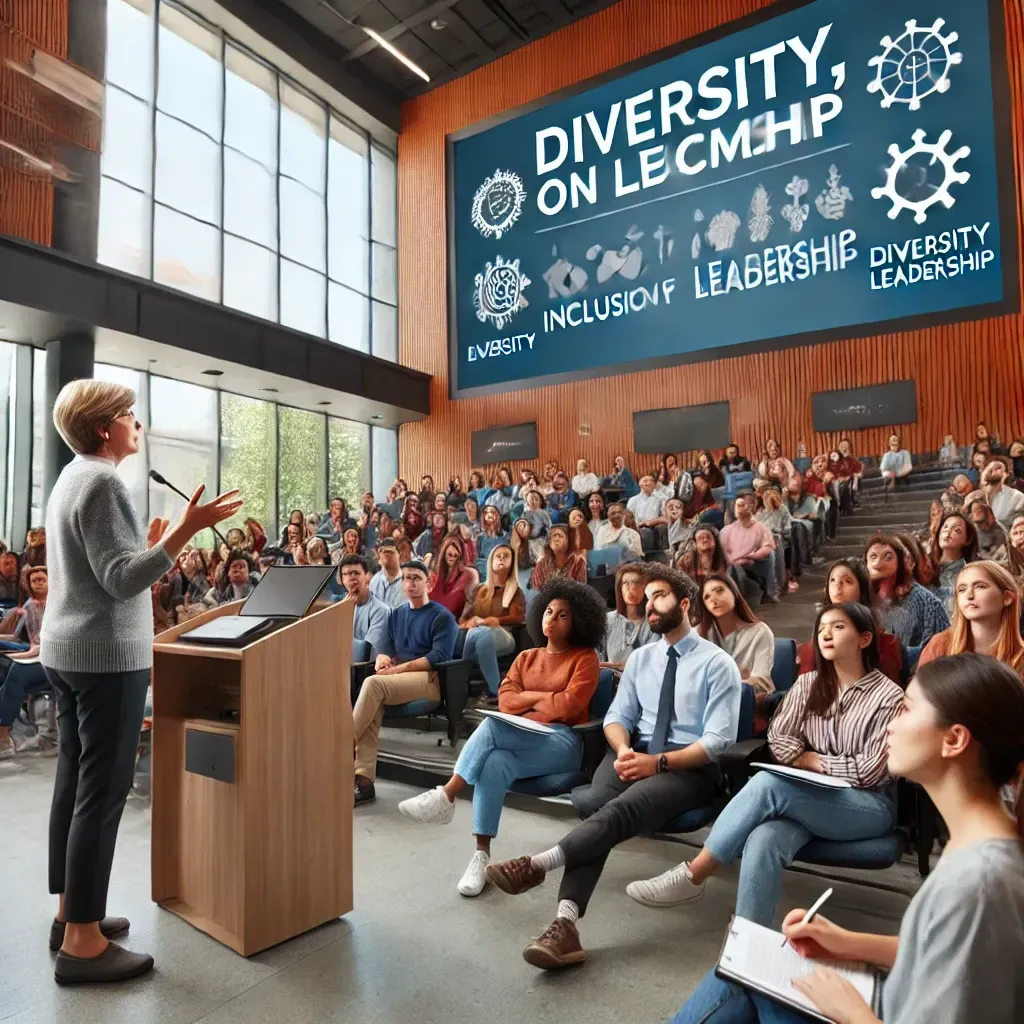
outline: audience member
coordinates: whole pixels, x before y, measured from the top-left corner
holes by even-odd
[[[207,608],[213,608],[227,602],[244,600],[252,593],[258,582],[255,565],[248,553],[240,550],[231,551],[225,560],[223,581],[217,586],[211,587],[204,596],[203,603]]]
[[[594,541],[594,546],[597,546],[598,533],[607,521],[606,507],[604,498],[600,492],[595,492],[588,497],[587,504],[587,524],[592,534]]]
[[[306,551],[306,563],[312,565],[326,565],[331,563],[326,544],[323,538],[319,537],[313,537],[307,541],[305,549]]]
[[[997,522],[993,512],[981,492],[974,491],[965,502],[964,508],[977,534],[979,557],[995,561],[1009,568],[1011,559],[1009,539],[1005,529]]]
[[[987,502],[999,524],[1008,531],[1015,516],[1024,510],[1024,494],[1008,485],[1008,470],[1002,456],[994,459],[986,466],[981,475],[981,483]]]
[[[577,471],[571,482],[571,489],[578,497],[581,503],[585,503],[588,497],[599,490],[600,482],[598,478],[590,469],[589,462],[583,458],[579,458],[576,465]]]
[[[466,605],[467,591],[477,584],[479,577],[471,562],[466,558],[464,547],[459,537],[449,536],[442,541],[437,556],[430,567],[430,575],[428,581],[428,599],[446,607],[456,619],[461,618]]]
[[[668,544],[663,528],[667,522],[664,515],[665,492],[661,489],[656,490],[656,482],[653,474],[645,473],[640,479],[641,492],[628,500],[626,509],[634,515],[644,551],[664,550]],[[692,494],[692,479],[689,485]]]
[[[1018,515],[1012,523],[1009,535],[1010,544],[1020,557],[1024,558],[1024,515]],[[3,574],[2,565],[0,565],[0,583],[2,583],[2,578]],[[2,562],[2,557],[0,557],[0,562]]]
[[[448,487],[448,492],[446,496],[446,504],[450,507],[456,510],[460,510],[464,507],[467,495],[466,494],[461,476],[456,475],[450,479]]]
[[[465,501],[463,510],[466,518],[466,522],[470,531],[475,544],[478,539],[482,529],[479,510],[479,503],[476,497],[471,493],[467,497]]]
[[[971,521],[959,511],[942,515],[930,555],[937,594],[949,607],[953,596],[953,587],[957,577],[966,563],[974,562],[978,555],[978,543],[977,534]]]
[[[609,505],[607,519],[603,526],[599,528],[595,541],[595,548],[602,549],[617,547],[622,550],[624,560],[641,558],[643,553],[641,536],[637,531],[625,525],[626,506],[619,502]]]
[[[549,460],[544,464],[540,488],[546,499],[554,489],[554,477],[559,470],[557,461],[553,460]]]
[[[750,491],[743,491],[736,498],[734,503],[735,521],[724,528],[720,536],[722,547],[730,564],[742,567],[746,573],[758,582],[764,593],[764,599],[771,603],[778,603],[776,576],[773,559],[775,552],[775,543],[771,533],[763,524],[756,521],[754,517],[755,498]]]
[[[566,523],[568,510],[576,504],[576,494],[570,489],[568,475],[558,469],[553,478],[551,492],[546,495],[547,508],[553,523]]]
[[[698,455],[695,467],[690,476],[694,477],[699,473],[707,482],[709,487],[715,488],[724,486],[725,482],[722,470],[715,462],[712,453],[708,450],[703,450]]]
[[[684,518],[684,503],[679,499],[674,497],[667,500],[664,507],[668,547],[671,552],[678,553],[682,548],[692,537],[698,523]]]
[[[365,549],[360,532],[356,527],[349,527],[344,530],[342,537],[342,542],[340,550],[343,556],[348,554],[365,555]]]
[[[418,493],[421,510],[427,511],[433,508],[436,491],[436,486],[433,477],[428,474],[421,477],[420,488]]]
[[[404,528],[404,532],[410,543],[414,542],[426,527],[426,521],[420,510],[419,497],[415,494],[408,494],[405,498],[401,515],[401,523]]]
[[[540,937],[526,947],[522,955],[531,965],[551,971],[584,960],[576,922],[583,916],[610,852],[620,843],[640,833],[655,830],[684,811],[709,804],[721,783],[716,759],[736,739],[741,681],[734,662],[723,652],[690,629],[687,611],[697,596],[693,582],[683,574],[666,566],[651,564],[645,569],[648,624],[663,640],[636,649],[627,660],[619,687],[603,724],[609,749],[588,790],[575,796],[577,806],[586,819],[549,851],[489,865],[486,878],[507,894],[521,894],[543,883],[547,873],[564,866],[556,918]]]
[[[6,551],[0,557],[0,607],[4,608],[16,605],[20,599],[20,568],[18,556],[14,552]]]
[[[321,520],[316,535],[323,537],[329,545],[339,543],[345,530],[356,525],[354,519],[350,514],[345,501],[339,495],[331,498],[328,512]]]
[[[469,736],[447,784],[399,803],[399,811],[418,822],[448,824],[454,819],[456,795],[469,785],[473,786],[473,829],[477,849],[456,888],[460,894],[471,898],[480,894],[486,885],[492,838],[497,834],[505,794],[514,780],[578,770],[582,757],[582,741],[571,727],[588,720],[590,703],[598,684],[598,666],[594,648],[600,646],[604,632],[604,605],[593,590],[568,579],[550,580],[530,606],[528,628],[538,646],[518,654],[498,692],[499,711],[548,725],[551,731],[544,734],[527,731],[492,718],[485,719]]]
[[[806,560],[809,565],[813,560],[813,553],[817,545],[825,540],[824,522],[820,516],[821,503],[826,499],[816,497],[807,489],[805,479],[799,472],[795,472],[791,477],[785,493],[786,503],[795,530],[803,531],[799,545],[806,554]]]
[[[425,529],[417,538],[413,547],[414,557],[424,561],[429,566],[437,554],[441,543],[448,534],[448,524],[446,511],[432,511],[428,516],[429,528]]]
[[[940,499],[944,511],[956,511],[963,508],[966,498],[974,489],[974,485],[968,476],[964,474],[957,474],[943,493]]]
[[[279,546],[287,550],[291,544],[296,542],[289,538],[294,538],[295,534],[289,528],[294,525],[298,527],[298,543],[304,542],[305,524],[305,516],[301,509],[294,509],[290,512],[288,520],[283,529]]]
[[[972,452],[983,451],[986,455],[1001,454],[1000,442],[998,436],[993,436],[982,421],[976,425],[974,444]]]
[[[447,514],[449,506],[447,502],[447,495],[440,491],[435,493],[433,501],[430,507],[432,512],[441,512]]]
[[[310,512],[305,516],[304,523],[304,541],[307,541],[316,536],[320,521],[320,517],[314,512]]]
[[[934,570],[929,557],[923,551],[920,543],[914,534],[902,533],[893,534],[904,548],[904,558],[906,562],[908,571],[919,585],[926,588],[932,588],[935,582]]]
[[[427,597],[427,567],[420,561],[407,561],[401,567],[402,586],[406,601],[389,614],[387,631],[375,660],[375,674],[364,681],[353,711],[353,732],[355,744],[355,806],[366,804],[376,799],[374,786],[380,727],[386,706],[403,704],[416,700],[442,701],[435,667],[452,658],[458,631],[456,621],[449,610]]]
[[[568,518],[568,523],[570,534],[570,547],[572,551],[585,553],[594,547],[594,538],[586,522],[582,509],[574,508],[569,511]]]
[[[36,659],[39,652],[39,635],[48,595],[48,572],[46,566],[25,566],[23,571],[29,574],[28,585],[30,596],[23,606],[13,609],[4,620],[11,619],[16,623],[13,634],[8,634],[0,645],[5,654],[6,666],[0,673],[0,761],[13,757],[15,753],[27,749],[53,750],[49,735],[39,739],[32,737],[16,748],[10,734],[12,725],[19,714],[26,695],[37,692],[48,692],[50,687],[42,666],[38,664],[18,664],[22,657]]]
[[[408,486],[404,479],[396,478],[387,494],[387,503],[392,504],[404,501],[408,493]]]
[[[907,567],[906,550],[898,540],[890,535],[877,534],[868,540],[865,546],[865,559],[874,598],[880,611],[882,626],[909,647],[918,647],[949,626],[949,620],[942,603],[937,597],[915,582]]]
[[[852,481],[852,486],[855,493],[859,488],[863,472],[863,465],[856,457],[853,451],[852,444],[848,438],[843,438],[839,442],[837,448],[842,460],[844,477],[847,473]]]
[[[1024,478],[1024,440],[1017,438],[1011,444],[1008,452],[1012,467],[1012,474],[1015,480],[1019,484]]]
[[[376,549],[377,560],[380,567],[370,581],[370,592],[392,610],[406,603],[400,567],[401,562],[397,544],[392,538],[382,537],[378,542]]]
[[[502,520],[509,515],[512,505],[512,493],[513,489],[508,468],[502,467],[493,476],[490,488],[483,499],[482,508],[493,507],[498,511]]]
[[[281,546],[284,552],[284,564],[305,564],[305,546],[303,524],[289,522],[285,529],[284,539]]]
[[[23,566],[40,566],[46,564],[46,538],[45,527],[35,527],[28,530],[26,540],[26,545],[21,560]]]
[[[667,453],[661,456],[659,469],[655,479],[657,493],[665,500],[671,497],[677,497],[685,503],[689,501],[693,492],[693,482],[691,474],[681,469],[675,454]],[[643,482],[641,477],[641,488]]]
[[[699,587],[707,577],[716,573],[721,574],[730,573],[731,569],[729,561],[722,546],[719,531],[709,524],[699,524],[695,529],[690,540],[682,549],[676,559],[676,567],[686,573]]]
[[[546,499],[539,490],[530,490],[526,496],[526,506],[522,515],[531,524],[531,538],[535,539],[546,537],[552,526],[552,518],[544,507]]]
[[[485,505],[482,510],[481,517],[482,529],[477,540],[478,552],[478,559],[486,561],[492,549],[499,544],[508,545],[510,540],[509,534],[502,529],[501,513],[494,505]]]
[[[700,587],[697,630],[700,635],[728,653],[736,663],[744,683],[751,686],[757,699],[774,692],[775,688],[772,678],[775,637],[768,625],[757,618],[744,598],[734,580],[727,574],[712,574],[704,579]]]
[[[832,563],[827,575],[821,603],[821,609],[846,603],[858,603],[875,612],[875,600],[866,568],[860,558],[846,557]],[[879,654],[879,670],[895,682],[900,682],[903,675],[903,654],[900,640],[892,634],[879,629],[877,634]],[[815,669],[816,636],[812,636],[809,640],[797,646],[797,671],[800,676]]]
[[[777,440],[769,438],[765,446],[765,455],[757,466],[756,475],[759,480],[772,480],[784,487],[795,470],[791,462],[782,455],[781,448]]]
[[[571,550],[571,541],[569,527],[564,524],[554,524],[551,529],[542,555],[538,560],[531,579],[531,588],[538,591],[550,578],[564,576],[582,583],[586,583],[588,576],[587,559],[585,554]]]
[[[918,666],[941,657],[971,652],[989,655],[1006,664],[1019,674],[1024,673],[1024,639],[1021,635],[1021,607],[1019,587],[1006,568],[988,560],[970,563],[962,568],[955,582],[951,628],[933,636],[921,653]]]
[[[478,503],[482,503],[483,498],[488,490],[483,474],[478,470],[472,470],[469,476],[469,481],[468,494],[473,496]]]
[[[992,457],[990,452],[987,451],[987,442],[985,442],[986,450],[975,450],[971,456],[966,474],[972,482],[975,487],[980,486],[982,473]]]
[[[715,526],[721,526],[724,522],[724,517],[717,507],[708,481],[700,474],[695,474],[692,478],[693,492],[689,501],[684,504],[683,513],[683,518],[692,521],[696,520],[713,522]]]
[[[719,466],[724,475],[740,472],[741,473],[751,472],[751,465],[748,459],[742,456],[739,451],[739,446],[732,442],[725,448],[723,457],[719,462]]]
[[[531,540],[532,527],[528,519],[521,518],[514,521],[510,537],[510,545],[515,556],[515,563],[520,574],[525,569],[532,569],[535,565],[537,560],[534,555]]]
[[[908,689],[901,713],[891,722],[888,733],[888,771],[922,784],[948,828],[949,838],[942,860],[913,898],[901,925],[899,938],[848,931],[819,916],[808,922],[805,909],[793,909],[783,923],[783,933],[801,955],[825,962],[793,982],[824,1019],[851,1024],[880,1024],[873,1008],[828,963],[868,963],[887,975],[881,1000],[886,1024],[915,1024],[926,1021],[1016,1023],[1024,1000],[1024,949],[1018,939],[1024,920],[1024,855],[1019,837],[1024,831],[1018,808],[1010,818],[1001,804],[1001,789],[1014,779],[1023,754],[1019,724],[1024,718],[1024,693],[1019,676],[990,659],[968,654],[955,658],[945,658],[923,667]],[[712,970],[676,1016],[671,1024],[798,1024],[806,1019],[748,990],[718,978]]]
[[[341,594],[335,594],[333,599],[348,601],[354,604],[353,615],[353,639],[366,642],[370,649],[367,660],[374,661],[383,648],[387,634],[390,608],[370,591],[371,574],[369,562],[364,556],[356,554],[346,554],[339,564],[337,574],[343,589]]]
[[[516,642],[508,627],[525,622],[525,596],[519,586],[513,549],[506,543],[501,543],[492,548],[488,556],[486,580],[468,593],[464,609],[459,621],[459,627],[467,630],[463,652],[463,658],[477,663],[492,696],[497,695],[501,678],[497,659],[515,652]]]
[[[878,670],[877,627],[871,612],[859,604],[847,603],[821,610],[814,627],[817,640],[816,670],[797,679],[770,723],[768,741],[776,762],[851,782],[851,788],[827,789],[765,771],[758,772],[730,801],[715,822],[698,856],[649,880],[630,883],[626,893],[645,906],[667,907],[691,902],[703,895],[707,878],[742,855],[735,914],[766,927],[772,924],[781,890],[782,872],[813,838],[847,841],[875,838],[890,833],[896,825],[896,808],[886,761],[887,729],[903,705],[903,690]]]
[[[775,484],[769,484],[761,489],[760,494],[762,507],[755,515],[755,520],[765,526],[773,536],[781,539],[784,563],[788,575],[787,588],[792,593],[800,588],[796,578],[801,574],[800,564],[801,558],[809,562],[809,555],[802,550],[794,550],[793,541],[792,519],[787,505],[784,504],[781,489]],[[778,545],[776,545],[776,557],[778,557]]]
[[[626,465],[623,457],[619,455],[614,458],[612,472],[604,480],[604,485],[606,489],[619,492],[618,499],[626,501],[638,492],[639,488],[629,469]]]
[[[514,501],[520,501],[525,505],[526,496],[530,490],[540,490],[540,483],[534,470],[527,467],[520,470],[520,482],[515,488],[513,494]]]
[[[615,586],[616,609],[608,612],[601,667],[621,673],[630,654],[635,650],[653,641],[654,637],[647,619],[646,579],[643,564],[630,563],[619,567],[616,573]]]

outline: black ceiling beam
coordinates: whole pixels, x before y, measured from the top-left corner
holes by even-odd
[[[453,7],[457,0],[439,0],[390,28],[379,33],[391,43],[407,32],[442,15],[449,16]],[[374,40],[367,38],[364,42],[348,53],[345,60],[350,61],[359,58],[379,46]]]
[[[480,0],[499,20],[504,23],[509,30],[523,42],[531,41],[530,33],[508,10],[500,0]]]

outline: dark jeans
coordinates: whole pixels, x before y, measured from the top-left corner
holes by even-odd
[[[615,753],[609,750],[596,772],[590,789],[573,800],[585,820],[558,844],[567,858],[558,898],[575,902],[582,917],[602,872],[608,855],[615,846],[639,834],[660,828],[679,814],[712,802],[718,790],[721,776],[717,765],[707,765],[697,769],[656,774],[634,782],[622,782],[614,770]]]
[[[3,682],[0,686],[0,726],[11,726],[18,716],[26,694],[47,691],[49,686],[44,670],[39,664],[31,664],[27,665],[0,660],[0,666],[6,665],[6,671],[0,667],[0,672],[4,672]]]
[[[59,750],[49,829],[49,887],[52,894],[64,894],[66,920],[71,923],[92,923],[105,917],[108,885],[119,823],[132,780],[150,674],[149,669],[119,673],[58,672],[47,667],[46,674],[57,693]]]

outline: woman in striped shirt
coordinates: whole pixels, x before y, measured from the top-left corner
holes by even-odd
[[[847,781],[851,788],[827,788],[763,771],[754,776],[721,812],[697,857],[649,880],[630,883],[626,893],[643,905],[660,907],[684,904],[702,896],[708,876],[742,855],[735,914],[768,927],[772,924],[780,892],[783,869],[796,859],[801,849],[814,838],[841,841],[863,840],[888,834],[895,827],[896,811],[886,761],[886,729],[899,710],[904,696],[900,687],[878,671],[877,625],[871,612],[860,604],[844,603],[821,610],[814,629],[817,640],[816,670],[798,678],[772,721],[768,737],[773,758],[781,764]]]

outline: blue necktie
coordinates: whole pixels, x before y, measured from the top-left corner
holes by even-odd
[[[668,746],[668,739],[670,727],[674,712],[674,697],[677,663],[679,655],[677,649],[673,646],[669,646],[667,653],[667,662],[661,690],[657,715],[652,737],[648,745],[648,754],[662,754]]]

